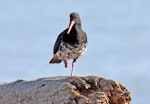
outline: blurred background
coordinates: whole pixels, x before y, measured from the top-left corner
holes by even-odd
[[[82,22],[82,26],[83,30],[87,33],[88,39],[88,48],[86,53],[81,57],[77,61],[74,73],[75,76],[98,76],[106,78],[115,80],[125,85],[132,95],[132,100],[131,104],[148,104],[150,100],[150,72],[149,74],[150,66],[150,0],[105,0],[84,1],[78,0],[72,1],[68,0],[62,1],[58,0],[52,1],[54,0],[0,0],[0,82],[8,82],[15,81],[18,79],[30,80],[34,80],[42,77],[63,76],[69,76],[71,71],[71,64],[72,60],[69,61],[69,67],[65,70],[63,63],[59,64],[49,64],[49,60],[51,59],[53,51],[53,46],[58,35],[61,32],[68,27],[69,23],[69,16],[71,12],[79,12]]]

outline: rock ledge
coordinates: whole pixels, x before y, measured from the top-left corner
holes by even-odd
[[[0,104],[130,104],[131,98],[130,92],[122,85],[114,80],[110,80],[102,78],[96,76],[78,77],[74,77],[61,76],[57,77],[43,78],[32,81],[17,80],[17,81],[9,83],[1,83],[0,86]]]

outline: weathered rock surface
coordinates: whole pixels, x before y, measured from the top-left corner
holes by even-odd
[[[1,83],[0,86],[0,104],[129,104],[131,100],[131,96],[127,89],[122,85],[119,83],[115,81],[102,78],[94,76],[82,77],[69,77],[61,76],[59,77],[42,78],[33,81],[29,81],[19,80],[15,82],[9,83]]]

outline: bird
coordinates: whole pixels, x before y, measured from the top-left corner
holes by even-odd
[[[54,45],[53,52],[53,56],[51,60],[48,62],[51,64],[57,63],[61,63],[63,61],[66,68],[68,67],[67,59],[68,60],[73,59],[72,64],[71,75],[72,77],[74,69],[76,62],[76,61],[79,57],[83,55],[87,48],[87,37],[86,33],[82,30],[80,17],[78,13],[74,12],[73,11],[70,15],[70,20],[69,27],[59,34]]]

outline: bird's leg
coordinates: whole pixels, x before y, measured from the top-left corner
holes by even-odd
[[[75,65],[76,59],[73,59],[72,66],[71,75],[72,77],[73,73]]]
[[[68,66],[67,61],[65,60],[63,60],[65,67],[66,69]]]

